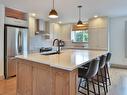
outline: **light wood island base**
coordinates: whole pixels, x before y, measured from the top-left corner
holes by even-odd
[[[72,71],[64,70],[52,67],[48,65],[43,64],[31,61],[30,61],[23,59],[18,59],[17,57],[17,95],[77,95],[77,85],[78,73],[77,69],[76,69]]]
[[[71,50],[67,49],[69,50],[63,50],[62,49],[61,54],[47,55],[43,55],[39,53],[35,53],[22,55],[16,56],[17,64],[17,95],[77,95],[78,77],[78,68],[81,66],[86,64],[90,61],[102,55],[107,53],[107,51],[103,51],[85,50]]]

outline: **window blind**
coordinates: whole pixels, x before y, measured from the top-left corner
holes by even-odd
[[[87,24],[82,25],[84,26],[78,26],[75,24],[73,24],[72,29],[72,31],[83,30],[88,30],[88,26],[90,25]]]

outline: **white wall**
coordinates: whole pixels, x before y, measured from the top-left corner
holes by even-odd
[[[4,6],[0,4],[0,77],[4,75]]]
[[[123,17],[119,17],[111,18],[110,21],[110,50],[112,53],[112,57],[111,62],[114,64],[126,64],[127,66],[127,59],[125,57],[125,21],[127,21],[127,16]]]

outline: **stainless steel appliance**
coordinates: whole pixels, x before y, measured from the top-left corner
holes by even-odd
[[[16,63],[15,56],[25,54],[27,54],[28,50],[27,42],[28,42],[27,38],[28,28],[24,26],[18,26],[18,22],[15,23],[15,24],[17,23],[17,25],[13,25],[5,24],[4,39],[4,71],[5,79],[10,78],[8,77],[15,76],[16,74]]]

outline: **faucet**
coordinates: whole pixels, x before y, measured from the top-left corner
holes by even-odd
[[[53,43],[53,47],[55,43],[57,40],[57,44],[58,48],[57,53],[60,54],[60,40],[58,39],[54,39]]]

